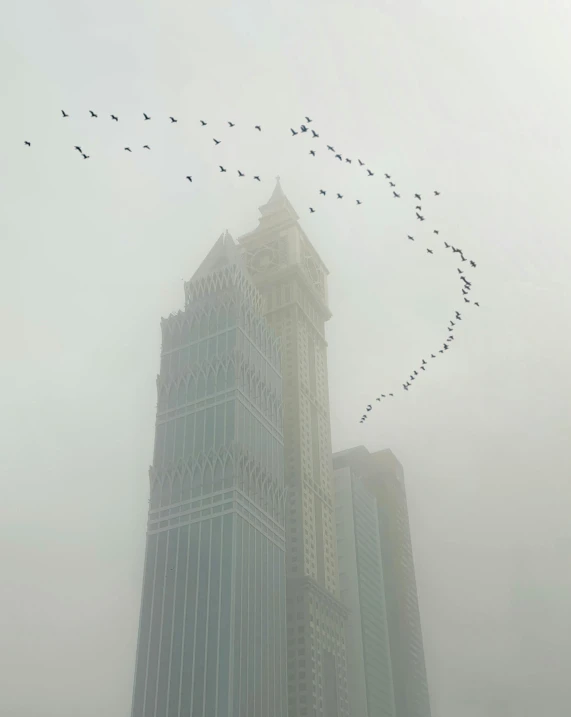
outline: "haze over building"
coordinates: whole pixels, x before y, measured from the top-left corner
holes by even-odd
[[[336,470],[346,467],[359,478],[365,488],[376,500],[385,592],[385,598],[391,658],[392,676],[397,717],[430,717],[430,705],[421,626],[403,470],[402,466],[389,449],[370,453],[363,445],[335,454],[334,459]]]
[[[390,648],[385,598],[386,589],[383,572],[377,500],[365,487],[359,475],[351,465],[343,465],[342,455],[340,460],[333,456],[336,491],[337,540],[339,564],[341,599],[349,609],[346,633],[350,714],[364,717],[395,717],[395,709]]]
[[[285,492],[283,475],[282,390],[279,343],[261,315],[262,299],[250,280],[231,236],[222,235],[190,282],[185,285],[186,308],[162,321],[161,371],[157,379],[158,401],[154,459],[150,474],[151,494],[132,713],[133,717],[255,717],[287,716],[285,590]]]

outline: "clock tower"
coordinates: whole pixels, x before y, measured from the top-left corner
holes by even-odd
[[[327,279],[328,271],[299,223],[299,217],[283,192],[278,176],[274,191],[268,202],[259,209],[261,215],[257,229],[238,239],[247,270],[263,299],[265,320],[281,340],[283,386],[284,476],[287,489],[286,531],[286,572],[289,717],[348,717],[348,708],[344,630],[347,612],[340,601],[335,529],[335,520],[325,323],[332,316],[328,307]]]

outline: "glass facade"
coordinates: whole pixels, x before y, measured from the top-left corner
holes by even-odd
[[[235,258],[233,241],[225,234],[205,261],[212,264],[213,251],[217,262],[210,271],[204,268],[186,286],[186,309],[162,321],[163,342],[160,373],[157,379],[158,403],[154,460],[150,472],[151,494],[132,713],[132,717],[287,717],[285,563],[285,507],[279,346],[260,315],[260,298]]]

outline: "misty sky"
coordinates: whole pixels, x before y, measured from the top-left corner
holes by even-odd
[[[334,451],[364,443],[370,450],[391,447],[405,468],[433,717],[565,717],[571,700],[570,553],[571,318],[569,189],[571,106],[571,9],[567,0],[506,2],[441,0],[268,1],[22,0],[4,8],[0,32],[0,321],[2,328],[0,562],[0,712],[3,717],[124,717],[129,714],[138,623],[160,347],[160,317],[183,307],[182,278],[188,280],[224,228],[236,238],[257,226],[258,207],[269,198],[278,173],[307,233],[330,271],[329,371]],[[478,263],[472,281],[482,309],[466,310],[452,350],[440,357],[407,395],[398,387],[445,336],[448,319],[460,305],[454,260],[442,250],[431,257],[402,237],[421,232],[407,203],[394,201],[381,174],[391,173],[403,196],[424,191],[431,222]],[[308,113],[321,136],[316,159],[309,157],[310,138],[288,136]],[[393,388],[398,396],[360,425],[357,421],[370,399]],[[324,142],[373,168],[375,178],[335,161]],[[318,196],[319,187],[346,195],[347,202]],[[76,143],[88,150],[88,162],[72,149]],[[242,182],[231,169],[239,168],[250,176]]]

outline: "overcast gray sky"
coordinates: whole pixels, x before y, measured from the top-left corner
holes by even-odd
[[[416,0],[185,2],[181,0],[22,0],[5,6],[0,31],[0,82],[3,100],[0,140],[0,317],[2,328],[0,562],[0,712],[7,717],[124,717],[129,715],[139,607],[162,317],[183,306],[183,285],[226,227],[235,237],[257,226],[258,208],[271,194],[276,174],[330,272],[329,368],[334,450],[364,443],[370,450],[391,447],[405,467],[433,717],[565,717],[571,698],[569,460],[571,391],[569,193],[571,102],[571,10],[568,1]],[[404,196],[424,191],[432,223],[479,264],[472,280],[482,308],[468,311],[451,350],[413,388],[359,425],[362,408],[380,392],[397,386],[439,342],[459,299],[454,260],[441,250],[430,257],[402,237],[407,233],[431,234],[411,220],[410,203],[394,201],[381,175],[387,171]],[[354,165],[339,164],[322,144],[315,160],[308,155],[309,138],[288,136],[308,113],[323,139],[353,159],[360,156],[377,175],[369,179]],[[320,187],[347,195],[343,202],[317,195]],[[86,162],[72,148],[77,143],[91,156]],[[239,167],[250,176],[242,182],[232,170]],[[433,187],[443,193],[428,202]]]

